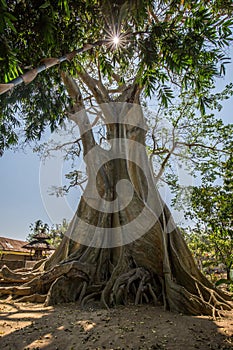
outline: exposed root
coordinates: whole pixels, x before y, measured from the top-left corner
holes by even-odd
[[[122,304],[122,303],[126,305],[129,301],[134,303],[136,305],[141,303],[144,301],[147,303],[151,302],[157,303],[158,299],[156,295],[156,291],[153,289],[152,284],[153,283],[152,274],[147,270],[141,267],[139,268],[135,268],[119,276],[116,280],[113,286],[112,291],[111,299],[113,304]]]
[[[41,274],[41,272],[32,272],[31,270],[27,270],[19,271],[15,272],[11,270],[6,266],[5,265],[1,268],[0,273],[0,277],[4,282],[5,283],[25,283],[33,279],[37,276]]]
[[[49,290],[45,303],[47,305],[51,305],[63,302],[73,302],[79,300],[80,304],[85,295],[88,282],[90,278],[93,278],[93,273],[92,266],[76,262],[68,263],[60,266],[64,268],[63,274],[57,272],[60,270],[58,266],[56,268],[56,279],[54,279],[54,269],[50,270],[48,277],[47,274],[45,280],[53,278],[53,282]]]
[[[92,293],[88,295],[83,298],[81,303],[81,307],[85,307],[84,306],[92,301],[95,301],[97,297],[102,293],[98,292],[95,292],[93,293]]]
[[[47,295],[36,294],[32,294],[34,295],[25,296],[18,299],[17,298],[17,302],[25,302],[40,303],[44,303],[46,299]]]
[[[10,286],[8,287],[0,287],[0,295],[12,295],[23,296],[27,296],[31,294],[31,288],[26,286]]]
[[[83,300],[86,293],[87,287],[87,282],[83,282],[83,284],[81,292],[79,296],[78,302],[81,304],[82,300]]]
[[[113,270],[113,271],[109,279],[105,285],[103,290],[101,294],[101,302],[104,307],[108,309],[110,307],[108,306],[112,304],[112,290],[114,286],[114,284],[119,275],[128,269],[127,266],[127,262],[125,258],[124,257],[124,248],[122,247],[120,247],[120,251],[119,258],[118,262]]]
[[[158,303],[158,298],[157,298],[153,289],[151,285],[151,283],[146,284],[148,285],[148,289],[151,296],[152,296],[153,302],[155,305]]]
[[[166,287],[167,297],[169,305],[171,311],[182,312],[186,314],[199,315],[209,315],[213,317],[220,316],[223,310],[232,310],[232,304],[224,299],[218,295],[217,291],[208,288],[193,278],[194,283],[197,288],[197,293],[193,294],[183,287],[174,283],[174,282],[167,280]]]
[[[17,300],[25,302],[44,302],[45,306],[69,302],[76,302],[82,307],[93,302],[101,301],[102,305],[108,308],[112,306],[121,304],[126,305],[130,303],[137,305],[143,303],[151,303],[156,304],[163,302],[165,308],[172,311],[195,315],[202,314],[209,315],[214,318],[218,317],[226,310],[231,310],[233,304],[224,298],[224,294],[217,291],[209,282],[205,284],[205,279],[199,279],[189,273],[185,267],[180,264],[179,260],[174,258],[173,276],[168,273],[163,276],[159,276],[155,272],[144,267],[137,267],[135,261],[127,257],[127,254],[123,255],[124,247],[119,253],[119,259],[116,265],[110,264],[111,268],[111,272],[103,274],[99,265],[84,263],[77,261],[72,261],[64,262],[43,273],[38,271],[32,272],[22,272],[21,277],[19,271],[15,272],[5,268],[1,270],[2,276],[6,276],[6,280],[11,279],[20,283],[20,285],[0,287],[0,294],[4,296],[8,295],[13,297],[13,299],[21,297]],[[102,255],[101,263],[105,266],[108,255],[105,251]],[[178,274],[179,273],[177,280],[174,276]],[[90,255],[94,257],[94,251]],[[226,299],[230,299],[229,294]],[[22,285],[25,280],[27,282]]]

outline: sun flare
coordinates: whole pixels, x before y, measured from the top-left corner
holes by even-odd
[[[120,38],[117,36],[114,36],[113,38],[113,42],[116,47],[119,43],[120,41]]]

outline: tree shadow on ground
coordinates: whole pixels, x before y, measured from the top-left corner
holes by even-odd
[[[44,308],[42,304],[20,303],[12,303],[1,301],[0,306],[1,311],[0,318],[0,349],[9,350],[34,350],[38,349],[49,350],[70,350],[119,349],[162,349],[173,350],[210,349],[214,350],[221,349],[233,349],[233,313],[228,313],[224,318],[214,321],[207,317],[195,317],[172,313],[163,310],[162,306],[152,306],[152,305],[120,307],[109,310],[99,308],[92,305],[81,310],[77,304],[73,303]]]

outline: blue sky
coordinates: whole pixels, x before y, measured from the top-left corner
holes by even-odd
[[[58,185],[64,174],[60,160],[52,161],[44,167],[38,156],[28,149],[26,153],[20,152],[7,151],[0,159],[0,236],[24,240],[30,231],[29,225],[39,219],[51,225],[53,223],[61,223],[63,218],[70,220],[77,206],[80,193],[76,190],[66,198],[58,198],[55,196],[46,196],[48,182],[52,184],[55,172]],[[216,116],[223,119],[225,123],[233,123],[233,97],[225,102],[222,110]],[[227,66],[226,77],[217,80],[217,90],[220,91],[228,83],[233,81],[233,62]],[[231,51],[231,57],[233,57],[233,48]]]

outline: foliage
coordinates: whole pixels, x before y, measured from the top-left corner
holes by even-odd
[[[68,227],[68,222],[64,219],[63,219],[61,224],[55,224],[50,227],[47,223],[43,223],[41,220],[37,220],[34,224],[30,224],[30,229],[31,233],[29,233],[26,239],[29,242],[31,242],[36,234],[43,232],[47,234],[49,243],[54,247],[57,247],[61,241]]]
[[[233,189],[232,185],[233,167],[233,158],[231,153],[227,158],[225,162],[222,162],[216,170],[217,175],[219,175],[221,169],[221,178],[217,180],[221,184],[213,184],[207,177],[202,185],[198,187],[194,187],[191,196],[191,200],[189,209],[186,214],[189,218],[196,219],[196,223],[195,234],[192,238],[192,245],[196,240],[198,246],[198,250],[204,250],[212,256],[217,263],[223,263],[226,267],[228,281],[230,278],[230,272],[233,262],[233,202]]]
[[[156,114],[148,109],[146,114],[149,127],[147,137],[147,144],[149,156],[154,169],[154,174],[157,181],[160,181],[160,185],[166,182],[175,197],[174,202],[178,202],[180,208],[185,207],[186,203],[185,195],[189,190],[187,182],[192,185],[195,178],[205,177],[214,180],[218,175],[216,171],[220,161],[224,161],[227,154],[229,154],[228,146],[230,141],[233,141],[233,124],[225,125],[222,120],[217,118],[212,113],[202,115],[198,110],[198,102],[196,97],[191,93],[185,95],[181,95],[177,102],[165,109],[160,106]],[[221,102],[226,99],[232,96],[233,92],[231,83],[221,93],[205,95],[208,100],[210,113],[216,108],[221,109]],[[182,197],[179,201],[177,197]]]
[[[47,223],[43,223],[41,220],[37,220],[34,224],[30,224],[30,226],[29,227],[31,232],[28,235],[26,239],[29,243],[30,242],[34,239],[34,236],[42,232],[46,233],[47,234],[49,230],[49,225]]]
[[[69,223],[68,223],[66,219],[63,219],[61,224],[56,224],[51,227],[49,234],[50,238],[50,242],[53,247],[58,247],[68,228]]]
[[[205,274],[209,275],[213,280],[215,272],[221,272],[225,271],[225,265],[219,269],[218,266],[223,263],[216,257],[215,252],[209,238],[209,234],[203,230],[199,230],[199,231],[195,228],[191,229],[183,229],[182,232],[185,239],[195,259],[198,266]]]
[[[89,50],[62,67],[72,75],[77,76],[82,64],[95,77],[97,73],[96,66],[105,79],[110,78],[117,72],[123,85],[136,77],[146,96],[156,95],[166,108],[174,96],[191,89],[197,98],[198,108],[203,112],[208,102],[205,97],[208,90],[213,84],[214,77],[224,74],[228,58],[224,50],[231,40],[232,12],[231,1],[198,1],[194,3],[188,0],[184,1],[144,1],[119,0],[114,2],[90,0],[69,0],[49,1],[41,0],[30,2],[22,1],[1,0],[0,56],[0,82],[8,81],[38,64],[40,60],[46,57],[59,57],[87,43],[102,39],[109,39],[115,33],[122,35],[122,45],[113,51],[111,43]],[[1,97],[0,129],[1,129],[0,145],[1,151],[17,143],[20,128],[24,130],[26,140],[40,138],[48,125],[52,131],[62,125],[69,102],[60,79],[60,67],[55,67],[37,77],[31,85],[16,88],[12,94]]]
[[[187,230],[187,228],[182,231],[189,248],[192,253],[199,268],[216,286],[220,286],[220,288],[223,284],[225,289],[226,288],[231,292],[233,292],[233,280],[231,275],[230,277],[230,267],[231,266],[227,265],[226,259],[227,255],[219,254],[221,249],[223,254],[225,249],[225,253],[228,254],[230,250],[230,241],[224,243],[224,247],[221,246],[221,241],[219,245],[219,240],[220,241],[213,232],[210,236],[209,231],[199,230],[195,228]],[[218,249],[215,248],[218,246]]]

